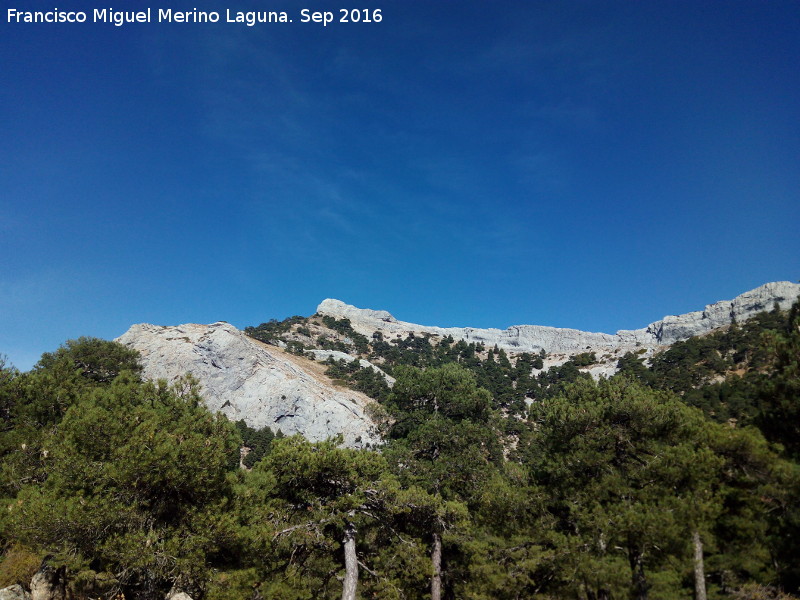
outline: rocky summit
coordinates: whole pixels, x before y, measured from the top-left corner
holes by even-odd
[[[336,386],[323,374],[324,366],[252,339],[228,323],[219,322],[208,325],[188,324],[168,327],[145,324],[134,325],[116,341],[140,352],[145,377],[152,380],[163,379],[170,382],[189,372],[201,382],[203,395],[209,408],[222,413],[233,421],[243,419],[250,427],[259,428],[267,426],[288,435],[300,433],[312,441],[319,441],[340,434],[348,447],[361,447],[376,443],[379,439],[372,433],[373,425],[365,409],[373,400],[358,392]]]

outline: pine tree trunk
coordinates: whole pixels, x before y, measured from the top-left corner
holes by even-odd
[[[695,600],[707,600],[706,587],[704,568],[703,546],[699,531],[695,530],[693,533],[694,559],[695,598]]]
[[[633,598],[636,600],[647,600],[648,596],[648,586],[643,565],[643,554],[639,551],[630,551],[629,560],[632,576]]]
[[[441,570],[442,548],[441,538],[438,533],[433,533],[433,545],[431,557],[432,559],[432,569],[433,571],[431,581],[431,600],[441,600],[442,591]]]
[[[345,565],[345,575],[343,585],[342,600],[356,600],[356,591],[358,579],[358,566],[355,541],[356,531],[355,527],[350,523],[348,523],[345,530],[343,542],[344,543]]]

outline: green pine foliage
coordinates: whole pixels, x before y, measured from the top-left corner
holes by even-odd
[[[202,588],[209,556],[216,551],[226,534],[218,511],[230,492],[227,477],[230,456],[238,449],[239,439],[231,423],[210,413],[202,404],[196,383],[188,377],[171,386],[142,383],[125,371],[106,387],[89,390],[70,406],[57,426],[44,432],[38,446],[40,458],[37,481],[24,484],[4,513],[3,535],[38,552],[49,555],[52,560],[84,574],[80,583],[85,589],[109,592],[125,591],[131,597],[150,598],[167,591],[177,578],[188,589]]]
[[[772,419],[767,415],[775,404],[765,399],[775,397],[773,386],[788,379],[782,375],[792,361],[791,341],[796,334],[789,322],[797,318],[775,309],[757,315],[743,324],[734,324],[724,330],[678,342],[653,358],[650,366],[645,365],[641,357],[633,353],[628,353],[620,359],[618,377],[631,377],[653,388],[671,391],[680,395],[685,403],[699,408],[710,418],[718,422],[745,425],[758,424],[768,439],[792,445],[793,436],[778,431],[783,425],[794,422],[788,414]],[[767,425],[770,420],[775,424],[774,428]],[[797,314],[796,307],[791,314]]]
[[[338,320],[333,317],[327,315],[322,317],[323,323],[329,328],[346,336],[350,341],[358,353],[365,353],[369,351],[369,343],[367,338],[361,334],[357,333],[352,327],[351,322],[346,318]]]
[[[326,362],[327,366],[326,374],[335,381],[348,385],[354,389],[360,391],[377,400],[382,401],[387,399],[391,389],[382,375],[372,368],[363,368],[357,358],[349,362],[344,359],[335,360],[330,356]]]
[[[248,426],[243,419],[234,423],[242,441],[242,445],[245,450],[242,462],[246,468],[251,468],[269,453],[275,436],[274,432],[268,427],[257,429]]]
[[[274,319],[256,326],[245,327],[245,333],[248,335],[265,343],[272,343],[280,339],[295,325],[304,323],[306,319],[300,316],[294,316],[280,321]]]
[[[712,422],[668,392],[653,390],[626,378],[616,378],[612,381],[579,382],[565,388],[563,394],[534,405],[531,414],[535,430],[522,450],[523,463],[529,465],[535,480],[549,491],[548,509],[554,517],[558,537],[554,545],[571,549],[570,579],[559,583],[564,589],[578,587],[598,597],[619,597],[631,592],[637,598],[645,598],[650,590],[662,597],[680,597],[683,577],[679,570],[671,581],[651,578],[682,562],[687,568],[691,533],[700,530],[710,549],[705,573],[718,590],[738,582],[774,578],[767,541],[772,506],[781,500],[774,487],[783,464],[755,430],[736,430]]]
[[[138,353],[120,344],[96,338],[82,337],[75,340],[69,340],[60,348],[56,352],[43,354],[35,369],[41,371],[54,371],[60,368],[71,368],[77,370],[82,377],[94,383],[110,383],[121,371],[129,371],[136,374],[140,373],[141,367],[138,362]]]
[[[342,590],[345,535],[354,535],[359,567],[359,597],[424,600],[431,597],[434,552],[440,547],[443,598],[475,600],[532,598],[589,600],[692,598],[694,536],[701,540],[709,599],[792,598],[800,589],[800,479],[797,408],[800,392],[800,307],[787,314],[773,311],[727,330],[677,345],[646,362],[640,353],[623,356],[618,377],[596,382],[585,372],[598,358],[584,353],[544,371],[545,354],[510,354],[498,348],[430,336],[366,339],[345,319],[294,317],[251,329],[267,343],[284,342],[299,353],[323,343],[336,344],[355,358],[366,358],[397,378],[392,389],[373,369],[362,369],[357,360],[328,362],[328,375],[379,399],[374,408],[385,442],[377,451],[345,449],[337,439],[314,443],[209,414],[191,377],[173,384],[141,382],[135,354],[115,343],[81,337],[46,355],[30,373],[20,373],[0,360],[0,583],[25,582],[42,561],[65,570],[73,598],[158,598],[179,587],[198,600],[340,598]]]

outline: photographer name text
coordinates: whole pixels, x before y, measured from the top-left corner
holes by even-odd
[[[244,25],[250,27],[262,24],[298,23],[320,25],[326,27],[337,23],[354,24],[369,24],[380,23],[384,20],[381,9],[338,9],[334,11],[317,11],[309,9],[302,9],[296,14],[283,11],[239,11],[228,9],[221,11],[202,11],[195,9],[184,11],[160,8],[155,9],[149,8],[137,11],[122,11],[111,8],[95,9],[91,11],[67,11],[54,8],[49,11],[31,11],[8,8],[7,13],[7,23],[18,24],[51,24],[104,23],[119,27],[130,24],[141,23],[178,23],[182,24],[205,23],[224,23]]]

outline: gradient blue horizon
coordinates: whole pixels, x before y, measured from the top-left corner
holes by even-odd
[[[224,320],[241,327],[297,314],[308,315],[328,296],[361,307],[388,310],[399,319],[429,325],[489,327],[535,324],[608,332],[637,328],[668,315],[689,312],[771,281],[800,279],[800,5],[796,2],[370,2],[365,5],[198,1],[190,6],[136,1],[121,9],[284,10],[297,19],[301,9],[381,8],[381,24],[299,24],[247,26],[230,24],[10,25],[0,13],[0,252],[0,352],[23,371],[68,339],[84,335],[114,338],[139,321],[167,325]],[[105,8],[99,2],[74,1],[59,10]],[[47,10],[56,5],[34,0],[19,9]]]

